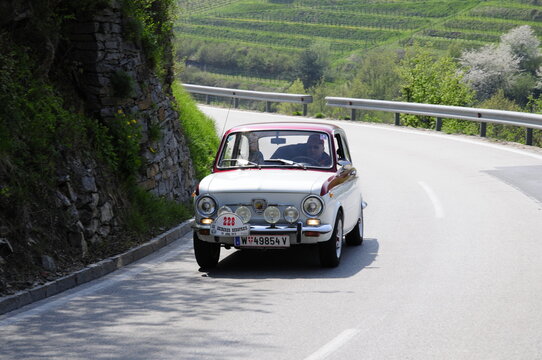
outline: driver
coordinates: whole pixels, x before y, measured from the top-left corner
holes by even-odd
[[[260,164],[264,163],[264,158],[262,153],[259,151],[258,140],[258,134],[254,133],[250,133],[248,134],[249,144],[249,158],[248,160],[253,163]]]
[[[327,136],[323,134],[313,134],[309,136],[306,145],[306,155],[315,161],[318,165],[323,166],[329,166],[331,163],[331,159],[329,155],[324,151],[324,142]]]

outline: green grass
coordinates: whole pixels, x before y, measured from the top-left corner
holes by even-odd
[[[193,215],[193,208],[189,203],[184,204],[169,200],[155,195],[139,187],[133,187],[128,189],[131,206],[128,210],[126,218],[126,224],[128,229],[137,234],[147,234],[153,231],[159,231],[160,228],[167,228],[176,225],[189,218]]]
[[[183,130],[185,131],[188,141],[189,148],[195,169],[197,178],[200,179],[210,173],[219,142],[216,132],[214,121],[206,116],[198,109],[196,104],[189,93],[185,91],[181,84],[175,82],[172,87],[173,93],[176,100],[176,104]]]
[[[542,8],[531,0],[514,0],[510,1],[496,0],[454,0],[450,1],[436,0],[404,0],[398,1],[378,0],[295,0],[282,2],[265,0],[200,0],[179,0],[181,5],[191,3],[192,11],[184,11],[176,29],[180,48],[186,42],[204,39],[213,40],[232,47],[269,48],[276,50],[276,54],[286,54],[293,57],[316,43],[329,44],[331,64],[339,64],[356,54],[363,54],[374,49],[391,46],[401,46],[415,39],[439,51],[446,51],[450,44],[473,48],[498,41],[502,34],[517,26],[529,24],[542,39]],[[186,55],[187,59],[194,56],[209,69],[219,69],[225,66],[198,56],[201,47]],[[270,72],[266,74],[252,74],[264,77],[285,78],[285,72]],[[217,70],[231,74],[247,75],[242,68]]]

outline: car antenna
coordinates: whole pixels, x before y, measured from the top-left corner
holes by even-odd
[[[226,127],[227,122],[232,104],[234,100],[234,98],[231,98],[230,104],[228,109],[226,117],[221,134],[221,138],[224,135]]]

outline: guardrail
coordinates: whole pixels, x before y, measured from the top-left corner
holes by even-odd
[[[532,145],[533,139],[533,129],[542,129],[542,115],[529,113],[487,109],[464,107],[416,103],[365,99],[334,97],[326,97],[326,105],[351,109],[351,119],[356,120],[356,109],[391,112],[395,112],[395,125],[400,125],[400,113],[436,117],[435,130],[441,131],[443,119],[456,119],[480,122],[480,137],[486,137],[487,123],[493,123],[525,127],[526,131],[525,140],[527,145]],[[239,99],[266,101],[266,111],[269,112],[269,103],[274,102],[286,102],[303,104],[303,116],[307,116],[307,105],[313,102],[312,96],[304,94],[290,94],[233,89],[187,84],[182,84],[188,92],[206,95],[206,101],[209,105],[209,96],[215,96],[233,98],[235,109],[239,104]]]
[[[440,131],[442,126],[442,119],[449,118],[463,120],[475,121],[480,123],[480,136],[485,137],[486,133],[487,123],[493,123],[525,127],[527,132],[525,138],[527,146],[532,144],[533,129],[542,129],[542,115],[529,113],[486,109],[452,106],[415,103],[377,100],[335,97],[326,97],[326,105],[334,107],[351,108],[351,119],[355,121],[357,109],[392,112],[395,112],[395,125],[400,125],[400,113],[436,117],[435,130]]]
[[[312,103],[313,99],[311,95],[301,94],[291,94],[255,91],[213,87],[189,84],[183,84],[184,87],[188,92],[206,95],[206,101],[208,105],[210,102],[209,96],[214,96],[225,97],[234,99],[234,106],[236,109],[239,105],[239,99],[257,100],[266,102],[266,111],[269,112],[270,108],[270,103],[275,102],[285,102],[303,104],[303,116],[307,116],[307,104]]]

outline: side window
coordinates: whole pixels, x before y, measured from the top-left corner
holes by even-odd
[[[339,161],[346,161],[351,162],[351,159],[347,144],[346,145],[346,140],[340,135],[342,134],[335,134],[335,144],[337,151],[337,157]]]

